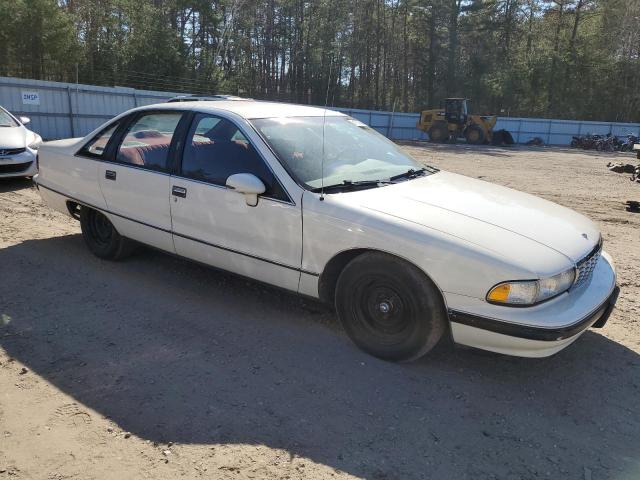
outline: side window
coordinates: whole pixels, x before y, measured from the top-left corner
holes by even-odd
[[[96,157],[101,157],[104,155],[107,145],[120,123],[121,122],[117,122],[108,127],[97,135],[80,150],[79,154]]]
[[[118,149],[116,156],[116,161],[127,164],[145,167],[150,169],[163,171],[168,169],[169,148],[177,126],[182,116],[182,112],[169,113],[151,113],[140,116],[131,124]]]
[[[265,185],[266,189],[265,196],[287,201],[288,197],[282,187],[264,161],[255,149],[234,123],[225,119],[204,114],[197,114],[194,119],[185,144],[182,162],[182,174],[186,177],[224,186],[229,176],[238,173],[251,173],[260,179]]]

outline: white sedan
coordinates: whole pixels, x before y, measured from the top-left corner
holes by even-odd
[[[37,172],[37,151],[42,141],[41,137],[37,134],[27,129],[25,125],[29,123],[30,119],[26,117],[17,118],[0,106],[0,178],[9,177],[33,177]]]
[[[457,343],[501,353],[529,357],[550,356],[567,346],[589,327],[603,327],[613,307],[618,291],[612,259],[602,249],[602,237],[594,223],[574,211],[524,193],[419,164],[365,124],[337,112],[303,106],[239,100],[166,103],[128,111],[83,138],[49,142],[40,149],[40,172],[36,179],[42,198],[53,208],[79,219],[86,244],[99,258],[123,259],[138,242],[333,304],[349,337],[362,349],[383,359],[402,361],[416,359],[436,345],[443,335],[450,335]]]

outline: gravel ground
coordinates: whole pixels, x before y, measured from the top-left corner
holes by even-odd
[[[640,479],[640,214],[626,213],[622,203],[630,199],[640,200],[640,187],[605,168],[606,163],[623,157],[553,149],[511,149],[405,145],[413,156],[439,167],[527,191],[583,212],[601,225],[607,249],[616,259],[622,291],[617,309],[604,329],[587,332],[574,344],[552,358],[532,360],[487,354],[442,343],[428,357],[409,365],[385,363],[361,353],[350,344],[329,309],[292,295],[147,249],[125,262],[111,263],[94,258],[83,245],[77,223],[45,208],[29,182],[18,180],[0,182],[0,479],[135,479],[139,478],[302,479],[631,479]]]

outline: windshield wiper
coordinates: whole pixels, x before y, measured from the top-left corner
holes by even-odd
[[[323,187],[317,187],[311,190],[316,193],[324,192],[341,191],[350,191],[359,189],[363,189],[379,187],[390,183],[392,182],[380,180],[367,180],[359,181],[343,180],[341,183],[326,185]]]
[[[390,177],[389,181],[394,181],[402,179],[410,179],[415,178],[419,176],[423,176],[427,171],[428,170],[425,168],[414,169],[412,168],[407,171],[403,173]]]

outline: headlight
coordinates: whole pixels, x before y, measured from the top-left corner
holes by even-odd
[[[40,146],[42,143],[42,139],[38,134],[34,140],[34,141],[29,144],[28,147],[29,148],[33,150],[38,150]]]
[[[551,298],[564,292],[570,288],[574,281],[576,273],[574,267],[554,276],[533,281],[517,281],[500,283],[491,289],[486,296],[488,302],[507,305],[532,305]]]

